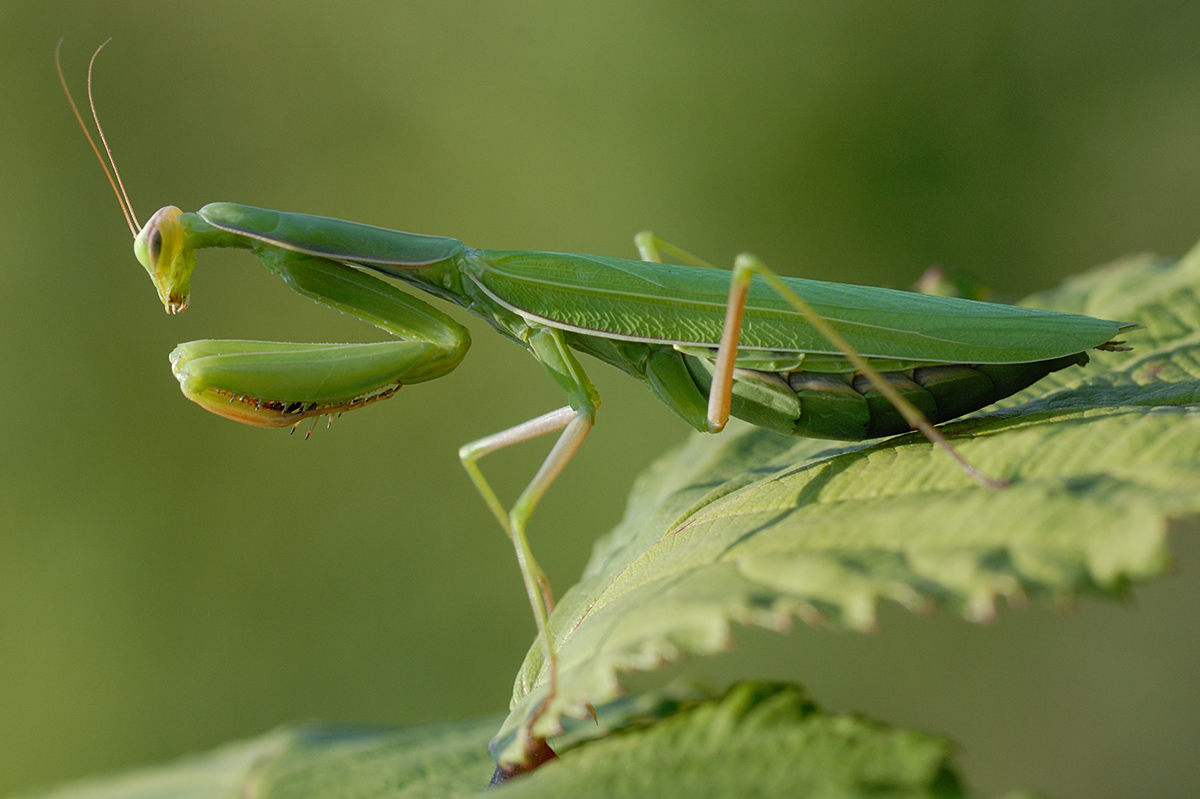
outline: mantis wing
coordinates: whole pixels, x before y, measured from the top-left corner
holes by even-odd
[[[730,274],[716,270],[589,255],[484,251],[483,266],[473,277],[493,299],[517,313],[542,323],[582,334],[655,343],[714,347],[719,343],[729,291]],[[1070,314],[876,288],[785,277],[785,282],[812,305],[818,314],[833,324],[859,353],[867,357],[950,363],[1019,363],[1051,359],[1083,351],[1110,341],[1123,327],[1121,323]],[[769,287],[757,280],[750,289],[739,344],[740,350],[842,354]]]

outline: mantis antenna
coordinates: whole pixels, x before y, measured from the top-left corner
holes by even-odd
[[[94,63],[98,55],[111,39],[107,39],[97,47],[89,62],[87,74],[87,95],[93,118],[107,157],[106,162],[89,131],[68,87],[61,65],[60,53],[63,39],[59,38],[55,48],[55,63],[60,83],[73,112],[88,141],[100,162],[117,198],[132,234],[136,238],[141,228],[124,187],[98,118],[92,92],[92,76]]]

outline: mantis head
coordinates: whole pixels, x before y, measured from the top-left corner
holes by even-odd
[[[97,56],[106,44],[107,40],[96,49],[89,62],[87,75],[88,97],[93,119],[107,158],[102,155],[74,101],[63,72],[60,59],[61,38],[55,47],[55,62],[60,82],[71,109],[109,180],[130,230],[134,237],[134,253],[150,275],[167,312],[171,314],[180,312],[187,307],[190,288],[190,277],[195,265],[194,247],[189,244],[187,233],[181,221],[182,211],[173,205],[162,208],[151,217],[143,228],[139,225],[99,122],[91,92],[92,70]]]
[[[134,253],[153,281],[166,311],[170,314],[178,313],[187,308],[190,290],[190,279],[195,266],[194,248],[188,245],[187,233],[181,222],[182,211],[176,206],[167,206],[157,211],[137,234],[134,243]]]

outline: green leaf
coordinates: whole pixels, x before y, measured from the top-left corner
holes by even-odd
[[[1142,324],[1127,337],[1134,353],[1095,352],[1090,366],[1058,372],[992,410],[942,427],[964,455],[988,474],[1013,481],[1007,490],[978,488],[948,459],[917,434],[857,445],[788,438],[744,426],[719,436],[696,435],[651,466],[637,481],[623,521],[598,545],[581,581],[563,597],[550,622],[560,666],[558,691],[533,729],[538,737],[557,734],[563,718],[580,718],[620,696],[620,673],[653,670],[691,654],[712,654],[730,646],[732,622],[786,631],[795,620],[866,631],[875,624],[878,601],[892,600],[917,612],[943,606],[976,621],[991,618],[997,600],[1066,602],[1081,591],[1120,593],[1132,581],[1160,574],[1168,560],[1164,537],[1170,520],[1200,510],[1200,248],[1175,264],[1144,256],[1103,267],[1030,299],[1030,304]],[[511,715],[492,745],[503,762],[520,759],[515,733],[547,697],[542,653],[535,642],[517,678]]]
[[[689,797],[886,797],[955,797],[963,795],[958,779],[950,764],[951,746],[947,741],[921,733],[895,730],[851,715],[831,716],[819,712],[795,686],[749,683],[735,686],[720,700],[703,703],[643,730],[612,736],[574,750],[493,795],[500,797],[595,797],[599,799]]]
[[[73,784],[24,799],[282,799],[301,796],[307,799],[389,797],[409,799],[473,795],[488,783],[495,764],[487,753],[487,742],[499,719],[494,718],[397,730],[346,730],[310,725],[280,729],[251,740],[227,745],[214,751],[153,768]]]
[[[496,718],[396,731],[352,732],[309,727],[281,730],[166,766],[62,788],[35,799],[405,799],[412,797],[483,797],[596,799],[754,796],[762,799],[815,797],[912,799],[962,796],[961,785],[950,763],[952,747],[944,740],[920,733],[893,729],[849,715],[831,716],[820,712],[795,686],[753,683],[736,686],[719,699],[693,704],[648,727],[634,729],[578,747],[534,772],[484,794],[493,764],[486,752],[486,740],[496,723]]]

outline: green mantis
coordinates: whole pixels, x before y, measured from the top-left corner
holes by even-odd
[[[540,361],[565,396],[566,406],[461,448],[459,455],[472,481],[514,546],[546,659],[551,696],[557,671],[547,623],[554,604],[548,583],[530,548],[525,528],[538,502],[590,433],[600,399],[577,355],[581,352],[606,362],[638,380],[685,422],[701,432],[720,432],[731,415],[780,433],[853,441],[892,435],[917,427],[983,485],[1003,486],[964,461],[932,424],[963,415],[1016,392],[1058,369],[1086,364],[1088,349],[1119,349],[1115,337],[1132,325],[1080,316],[881,289],[779,277],[751,254],[738,255],[731,273],[717,269],[645,232],[636,238],[642,260],[576,254],[474,249],[453,238],[412,234],[352,222],[228,203],[211,203],[192,213],[165,206],[140,226],[117,177],[114,186],[134,236],[134,254],[150,275],[168,314],[186,309],[198,249],[246,249],[296,292],[385,329],[395,340],[369,344],[318,344],[202,340],[181,345],[169,356],[184,395],[216,414],[261,427],[286,427],[355,409],[391,396],[402,386],[446,376],[461,363],[471,343],[466,329],[430,304],[399,289],[391,280],[467,309]],[[503,506],[480,469],[479,460],[495,450],[551,433],[560,434],[550,453],[511,508]],[[532,753],[544,742],[530,739],[526,749]],[[662,264],[663,252],[684,263]]]

